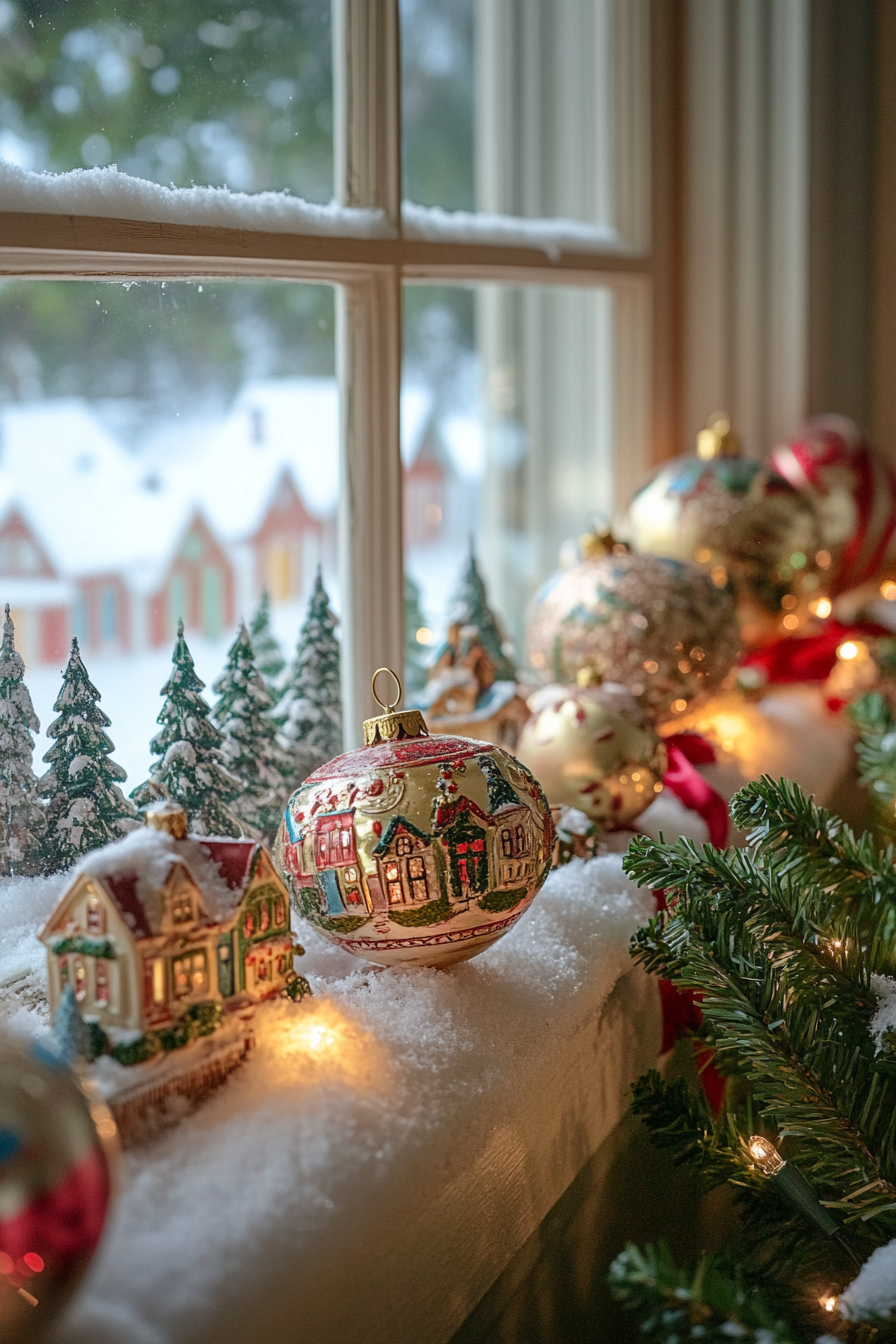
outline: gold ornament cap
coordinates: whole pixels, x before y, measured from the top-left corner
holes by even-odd
[[[400,711],[396,709],[402,700],[403,690],[399,677],[390,668],[382,667],[376,670],[371,681],[371,689],[374,698],[383,710],[383,714],[364,721],[363,725],[365,746],[371,746],[430,735],[421,711],[415,709]],[[383,672],[394,679],[397,690],[396,698],[392,702],[387,704],[380,699],[376,691],[376,681]]]
[[[167,799],[160,799],[144,812],[145,824],[152,828],[166,833],[177,839],[185,838],[187,831],[187,819],[185,810],[180,805]]]
[[[719,457],[738,457],[741,453],[741,447],[738,435],[733,431],[728,413],[716,412],[711,416],[706,428],[698,433],[696,443],[697,456],[702,460],[709,461]]]

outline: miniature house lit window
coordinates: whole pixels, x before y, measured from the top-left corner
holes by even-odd
[[[58,963],[60,984],[63,989],[69,982],[69,962],[67,956],[60,956]]]
[[[260,932],[264,932],[269,928],[271,920],[270,917],[270,907],[268,901],[263,901],[260,906],[259,919],[259,928]]]
[[[354,816],[352,812],[338,813],[318,818],[316,837],[319,869],[343,866],[357,861],[354,831]]]
[[[407,868],[410,884],[413,901],[426,901],[428,897],[428,889],[424,861],[422,857],[418,856],[409,858]]]
[[[501,830],[500,837],[502,856],[506,858],[513,858],[514,851],[513,834],[510,828],[505,828]]]
[[[528,845],[525,830],[521,824],[516,827],[516,841],[517,847],[516,851],[518,855],[522,855],[528,852]]]
[[[282,898],[278,898],[275,902],[274,907],[274,915],[273,917],[275,926],[280,926],[284,924],[286,920],[286,908],[285,903]]]
[[[247,911],[244,920],[244,934],[247,938],[252,936],[255,930],[255,919],[254,915],[251,911]]]
[[[349,882],[357,882],[358,878],[358,869],[354,866],[349,866],[345,871],[345,879]]]
[[[191,923],[193,919],[193,907],[191,899],[185,895],[177,899],[173,905],[172,914],[173,922],[177,924]]]
[[[88,931],[98,933],[104,933],[106,929],[105,911],[99,899],[94,895],[90,895],[87,900],[86,913],[86,926]]]
[[[208,985],[208,977],[206,955],[204,951],[197,951],[173,960],[174,989],[175,997],[182,998],[207,991]]]
[[[151,981],[152,985],[152,999],[154,1004],[159,1005],[166,1003],[166,988],[165,963],[163,958],[157,958],[152,961]]]
[[[398,864],[394,862],[386,863],[385,870],[389,903],[394,904],[401,903],[403,899],[403,894],[401,884]]]
[[[74,964],[74,987],[75,997],[78,1002],[83,1002],[86,997],[87,989],[87,980],[86,967],[84,961],[80,958],[76,958]]]
[[[108,1005],[109,1001],[108,963],[100,957],[95,964],[95,1002],[99,1005]]]
[[[412,839],[408,836],[398,836],[396,843],[396,854],[399,856],[405,856],[411,854],[413,849]]]

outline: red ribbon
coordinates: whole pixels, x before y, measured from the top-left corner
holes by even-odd
[[[699,814],[706,822],[711,843],[717,847],[723,846],[727,838],[729,822],[727,804],[699,773],[694,766],[715,763],[716,755],[712,744],[695,731],[671,734],[665,741],[670,764],[662,782],[685,806]],[[669,981],[660,980],[662,1018],[662,1054],[671,1049],[680,1036],[698,1030],[703,1020],[695,991],[679,989]],[[724,1097],[725,1081],[713,1065],[713,1051],[703,1041],[695,1040],[694,1047],[702,1086],[714,1113],[719,1114]],[[655,893],[658,909],[666,909],[665,894],[660,891]]]
[[[850,626],[844,626],[835,621],[828,621],[820,634],[812,636],[795,636],[777,640],[755,651],[744,660],[744,665],[761,667],[766,673],[769,684],[780,684],[802,682],[821,682],[826,680],[836,663],[838,646],[845,640],[852,638],[888,636],[894,632],[873,623],[861,623]]]
[[[716,758],[714,747],[697,732],[684,732],[671,735],[664,740],[670,762],[662,783],[687,807],[700,815],[706,823],[711,843],[717,847],[725,846],[729,823],[727,804],[696,769],[695,765],[715,763]]]

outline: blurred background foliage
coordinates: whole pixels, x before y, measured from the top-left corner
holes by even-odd
[[[333,195],[331,15],[328,0],[217,0],[0,0],[0,158],[38,172],[117,165],[123,172],[168,186],[211,185],[242,191],[284,190],[314,202],[327,202]],[[329,287],[291,284],[108,284],[102,300],[74,282],[8,282],[0,285],[0,400],[79,395],[107,403],[120,400],[142,415],[167,416],[227,402],[248,378],[333,373],[334,298]],[[405,195],[423,204],[468,209],[474,206],[473,135],[473,0],[402,0],[403,106]],[[472,294],[443,295],[434,317],[432,295],[408,289],[405,357],[412,366],[446,360],[449,350],[473,346]]]

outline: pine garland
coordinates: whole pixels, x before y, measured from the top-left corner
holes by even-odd
[[[874,819],[883,836],[890,838],[896,837],[896,814],[893,809],[896,798],[896,719],[885,697],[877,691],[862,697],[849,706],[846,711],[857,733],[856,751],[860,781],[870,791]]]
[[[693,1170],[703,1190],[728,1182],[734,1187],[743,1225],[731,1261],[746,1264],[777,1301],[789,1294],[788,1318],[799,1323],[798,1338],[813,1339],[831,1324],[801,1292],[801,1286],[818,1280],[837,1293],[855,1274],[854,1255],[864,1258],[896,1235],[896,1053],[878,1050],[870,1027],[879,1003],[873,977],[896,970],[896,885],[891,848],[880,853],[871,836],[856,837],[842,821],[818,807],[792,783],[764,778],[745,787],[730,805],[734,823],[750,832],[748,849],[721,851],[684,840],[670,846],[635,837],[624,860],[624,868],[640,885],[664,889],[668,906],[633,938],[632,954],[647,969],[699,994],[704,1036],[720,1072],[731,1080],[721,1116],[713,1116],[705,1099],[680,1081],[666,1082],[653,1072],[635,1086],[634,1105],[661,1146]],[[782,1198],[775,1184],[758,1169],[747,1144],[751,1134],[766,1135],[804,1175],[841,1229],[828,1237]],[[621,1262],[617,1277],[636,1272],[632,1260]],[[844,1338],[857,1339],[856,1326],[843,1326]],[[648,1337],[671,1341],[673,1331]],[[657,1284],[666,1271],[655,1261]]]

